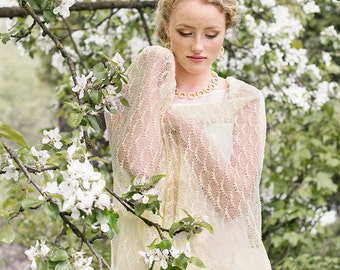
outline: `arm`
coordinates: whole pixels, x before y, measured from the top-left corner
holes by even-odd
[[[214,204],[216,210],[229,219],[239,215],[240,212],[249,201],[259,180],[262,168],[263,155],[265,140],[266,125],[265,118],[265,111],[263,97],[258,91],[251,88],[249,94],[246,89],[239,92],[243,93],[252,95],[247,103],[237,110],[234,117],[232,139],[233,139],[231,156],[227,161],[218,148],[208,139],[202,127],[202,123],[183,114],[179,115],[176,111],[170,111],[167,115],[167,124],[171,126],[179,135],[181,142],[186,149],[193,168],[203,190],[209,199]]]
[[[160,126],[160,118],[168,104],[173,99],[173,90],[175,86],[173,56],[170,51],[160,47],[155,46],[146,48],[134,61],[127,71],[129,83],[123,87],[122,95],[126,97],[130,103],[130,107],[124,108],[115,115],[110,114],[106,114],[106,120],[107,128],[109,132],[110,144],[114,161],[119,163],[126,170],[132,175],[145,175],[148,177],[154,174],[162,155],[162,140]]]

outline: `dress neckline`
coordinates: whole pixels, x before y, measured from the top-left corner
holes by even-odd
[[[196,98],[192,100],[184,99],[182,99],[176,96],[174,96],[173,103],[173,105],[186,105],[184,106],[191,105],[199,105],[213,103],[218,103],[224,101],[228,93],[227,89],[226,88],[224,89],[216,89],[208,93],[201,97]]]

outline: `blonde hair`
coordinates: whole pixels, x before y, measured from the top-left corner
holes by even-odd
[[[179,2],[184,0],[159,0],[157,5],[156,14],[156,28],[157,34],[161,41],[165,43],[169,42],[169,39],[165,30],[165,25],[169,23],[170,17],[172,12],[175,8]],[[226,22],[225,27],[226,25],[226,30],[232,27],[236,22],[236,2],[233,0],[201,0],[214,5],[225,14]]]

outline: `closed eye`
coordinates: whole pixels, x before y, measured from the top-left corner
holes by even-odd
[[[217,37],[218,34],[206,34],[206,37],[210,39],[212,39],[216,37]]]
[[[193,33],[189,32],[178,31],[179,34],[184,37],[188,37],[192,35],[192,34]]]

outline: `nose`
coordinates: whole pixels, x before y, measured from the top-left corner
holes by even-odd
[[[202,52],[204,47],[202,41],[201,37],[197,36],[194,40],[192,47],[192,51],[196,53],[198,53]]]

